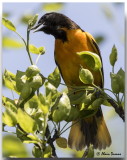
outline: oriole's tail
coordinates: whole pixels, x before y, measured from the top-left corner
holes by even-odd
[[[102,110],[101,112],[101,107],[94,116],[84,119],[79,122],[78,122],[75,124],[74,125],[75,121],[72,122],[72,124],[74,124],[71,128],[68,140],[68,144],[70,148],[78,150],[82,150],[85,146],[90,146],[88,145],[93,144],[94,148],[97,149],[105,149],[105,148],[110,146],[111,144],[111,139],[110,134],[104,120]]]

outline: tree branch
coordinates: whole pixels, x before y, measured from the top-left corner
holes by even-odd
[[[49,137],[50,133],[48,125],[47,124],[46,132],[45,136],[48,138],[47,143],[50,144],[50,145],[52,149],[52,158],[57,158],[56,150],[54,146],[53,142],[59,137],[57,133],[57,130],[55,130],[55,132],[52,138],[51,137],[50,135]]]
[[[124,111],[122,106],[120,106],[114,102],[114,100],[110,98],[107,99],[107,100],[112,106],[115,110],[115,111],[123,120],[124,122],[125,120],[125,116]]]
[[[96,91],[96,96],[95,94],[96,98],[99,98],[102,94],[102,96],[106,96],[107,101],[108,101],[115,110],[116,113],[121,117],[124,122],[125,120],[125,115],[123,107],[117,104],[117,102],[115,102],[115,100],[106,93],[100,89],[98,88],[100,90]]]

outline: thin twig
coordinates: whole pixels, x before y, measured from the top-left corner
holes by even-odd
[[[66,127],[69,122],[67,122],[63,127],[60,132],[62,132],[65,127]]]
[[[105,90],[109,91],[113,94],[114,94],[115,97],[116,96],[115,93],[114,93],[113,92],[113,91],[109,89],[103,88],[103,90]]]
[[[35,60],[35,64],[36,66],[41,55],[40,53],[37,57],[36,62]]]
[[[55,127],[53,127],[53,128],[48,137],[47,138],[47,142],[48,140],[51,136],[53,132],[55,129]]]
[[[27,46],[26,47],[29,58],[29,59],[31,63],[32,66],[33,64],[33,63],[29,50],[29,38],[30,32],[28,28],[27,29]]]
[[[57,132],[55,129],[55,133],[53,137],[51,139],[51,136],[49,136],[50,134],[49,128],[47,124],[46,132],[45,136],[48,138],[47,143],[50,144],[50,145],[52,149],[52,156],[53,158],[57,158],[56,150],[53,143],[59,136],[58,137]]]
[[[58,132],[60,132],[60,122],[58,122]]]
[[[54,126],[56,130],[56,128],[57,128],[55,123],[54,122],[53,120],[52,122]]]
[[[64,131],[59,134],[59,137],[61,135],[67,130],[80,121],[80,119],[78,120],[74,123],[65,129]]]
[[[119,103],[122,103],[124,97],[124,93],[121,98],[121,102]]]
[[[33,63],[29,50],[29,36],[30,32],[28,28],[27,29],[27,44],[26,42],[22,36],[17,32],[15,32],[22,40],[24,43],[29,57],[31,65],[33,65]]]
[[[66,86],[68,88],[73,89],[83,89],[92,90],[94,89],[90,86],[92,88],[86,88],[89,86],[75,86],[67,85],[63,83],[60,82],[60,84]],[[40,75],[43,79],[48,80],[48,78],[44,77],[40,72]],[[77,91],[78,90],[76,90],[76,91]]]
[[[27,46],[26,41],[24,39],[18,32],[15,32],[23,41],[25,45],[26,48]]]

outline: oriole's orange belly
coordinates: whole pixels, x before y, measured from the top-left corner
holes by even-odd
[[[102,82],[101,73],[99,72],[93,72],[90,68],[86,67],[86,65],[84,61],[75,53],[83,51],[88,51],[95,52],[91,45],[86,42],[88,42],[85,33],[80,30],[74,30],[67,32],[68,37],[68,41],[64,42],[64,43],[60,40],[59,39],[55,41],[55,59],[60,69],[62,76],[64,80],[67,85],[83,85],[79,78],[79,71],[82,65],[84,69],[85,68],[90,69],[94,77],[94,83],[99,86]]]

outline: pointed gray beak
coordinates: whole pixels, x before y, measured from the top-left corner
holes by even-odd
[[[40,31],[41,31],[42,27],[43,29],[44,24],[40,23],[38,24],[30,29],[30,30],[34,30],[33,34],[34,33]]]

